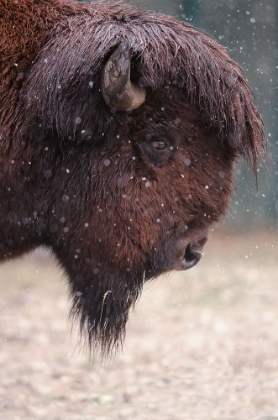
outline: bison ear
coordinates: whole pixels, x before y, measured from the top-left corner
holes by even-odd
[[[118,111],[130,111],[136,109],[145,102],[146,94],[146,90],[130,81],[131,53],[127,41],[123,41],[111,55],[102,72],[101,87],[102,96],[109,107],[117,110]]]

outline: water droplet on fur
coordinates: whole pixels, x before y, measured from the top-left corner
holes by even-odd
[[[110,159],[105,159],[103,163],[104,163],[105,166],[109,166],[111,162]]]

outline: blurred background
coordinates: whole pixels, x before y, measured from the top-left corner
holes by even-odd
[[[278,0],[129,0],[138,7],[167,13],[191,23],[228,48],[231,56],[240,63],[253,90],[265,122],[265,132],[269,141],[269,158],[259,166],[259,186],[257,190],[250,168],[243,162],[237,163],[237,182],[230,212],[227,219],[213,229],[202,260],[193,270],[173,273],[146,285],[141,298],[130,318],[123,352],[102,365],[96,357],[89,358],[67,320],[69,306],[65,276],[51,255],[40,249],[25,258],[0,265],[0,420],[65,420],[278,420],[278,231],[278,28]]]

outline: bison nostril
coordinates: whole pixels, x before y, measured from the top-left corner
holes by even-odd
[[[183,268],[185,269],[189,269],[196,265],[200,260],[202,256],[202,252],[198,250],[195,250],[191,244],[188,244],[186,248],[184,258],[184,264]]]

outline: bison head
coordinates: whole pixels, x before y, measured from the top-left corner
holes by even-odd
[[[41,4],[48,7],[48,16],[43,27],[41,11],[34,6],[28,12],[34,22],[40,18],[38,33],[44,33],[34,58],[23,57],[24,72],[19,85],[12,79],[0,109],[5,150],[1,171],[3,204],[1,208],[1,258],[13,257],[41,244],[51,248],[68,275],[73,302],[72,315],[81,321],[81,332],[86,334],[90,345],[100,344],[103,354],[118,345],[123,337],[129,309],[135,302],[145,282],[167,271],[190,269],[200,260],[203,246],[207,239],[208,227],[226,213],[233,186],[233,168],[236,158],[241,155],[252,159],[255,172],[258,152],[264,143],[262,123],[250,90],[241,75],[239,67],[227,55],[224,49],[188,24],[166,16],[137,11],[128,6],[85,5],[46,0]],[[46,25],[50,18],[55,24],[55,30]],[[21,72],[21,60],[15,71]],[[21,38],[12,42],[20,44]],[[27,7],[31,0],[25,0]]]

